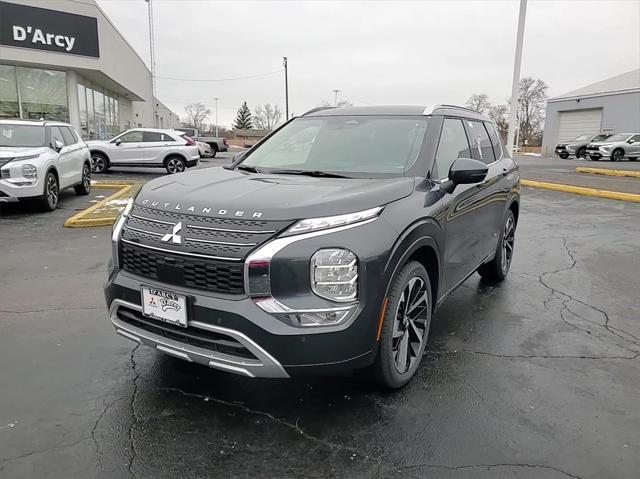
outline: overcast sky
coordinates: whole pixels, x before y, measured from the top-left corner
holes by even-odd
[[[326,101],[333,102],[333,88],[342,90],[339,96],[357,105],[380,104],[405,104],[434,105],[438,103],[463,104],[471,93],[487,93],[493,103],[503,102],[510,94],[519,1],[479,1],[345,2],[201,1],[153,0],[156,47],[156,76],[195,79],[224,79],[278,71],[282,66],[282,55],[289,58],[290,113],[299,114]],[[541,78],[549,85],[551,97],[640,67],[640,0],[562,1],[529,0],[521,75]],[[198,82],[157,79],[158,98],[182,117],[186,104],[200,101],[213,109],[213,97],[219,97],[219,124],[230,125],[241,102],[246,100],[251,108],[264,103],[279,104],[284,110],[284,82],[282,73],[257,78],[223,82]],[[145,61],[149,59],[147,8],[144,0],[97,0],[107,15]]]

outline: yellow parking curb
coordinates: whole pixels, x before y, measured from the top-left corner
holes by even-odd
[[[88,217],[94,212],[112,201],[125,196],[137,185],[133,182],[121,183],[93,182],[91,187],[99,189],[119,189],[115,193],[105,198],[88,208],[74,215],[66,220],[64,224],[65,227],[74,228],[84,227],[111,226],[115,221],[118,215],[112,215],[95,218]]]
[[[640,178],[640,171],[620,170],[599,168],[583,167],[577,167],[575,172],[581,173],[598,174],[603,175],[625,177],[635,177]]]
[[[552,190],[588,196],[604,198],[625,201],[636,202],[640,203],[640,194],[627,193],[612,191],[576,186],[530,180],[523,180],[520,181],[523,186],[527,186]]]

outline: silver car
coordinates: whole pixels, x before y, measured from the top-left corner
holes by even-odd
[[[586,152],[590,159],[596,161],[602,158],[607,158],[613,161],[618,161],[626,157],[631,161],[636,161],[640,155],[640,133],[618,133],[608,137],[605,141],[589,143],[586,148]]]
[[[91,174],[89,150],[76,131],[70,124],[56,121],[0,120],[0,203],[16,202],[31,199],[37,200],[45,211],[53,211],[57,208],[60,191],[69,188],[74,188],[77,195],[88,195],[91,188]]]
[[[200,156],[196,142],[190,138],[181,136],[181,132],[165,129],[137,128],[125,131],[106,141],[87,141],[91,152],[92,168],[94,173],[103,173],[111,167],[121,166],[132,167],[164,167],[168,173],[179,173],[198,164]]]

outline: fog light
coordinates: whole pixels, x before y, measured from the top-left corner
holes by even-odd
[[[332,325],[340,323],[350,314],[351,310],[345,310],[341,311],[312,312],[304,313],[296,313],[288,315],[290,322],[302,326],[309,326]]]
[[[357,287],[358,271],[357,258],[355,254],[347,249],[335,248],[318,250],[311,258],[311,282],[312,290],[319,296],[334,301],[343,302],[355,300],[357,296]]]

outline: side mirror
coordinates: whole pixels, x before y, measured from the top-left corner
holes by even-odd
[[[123,141],[119,138],[115,140],[115,144],[116,146],[120,146],[120,145],[122,142]]]
[[[488,171],[487,165],[481,161],[467,158],[459,158],[454,161],[450,168],[448,176],[448,180],[441,185],[441,189],[450,194],[454,191],[456,186],[462,184],[473,184],[482,182],[486,178]]]
[[[233,156],[233,163],[235,163],[241,161],[244,157],[246,155],[247,151],[242,151],[244,152],[240,152]]]
[[[635,140],[631,139],[629,139],[627,143],[630,144],[634,144],[635,142]]]
[[[64,145],[60,140],[55,140],[54,143],[54,150],[58,152],[60,152]]]

